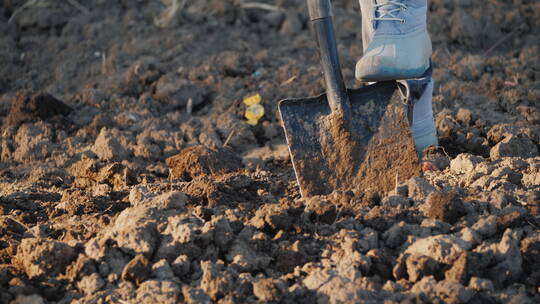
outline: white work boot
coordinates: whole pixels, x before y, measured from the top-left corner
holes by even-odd
[[[436,125],[434,119],[432,107],[432,100],[434,83],[430,73],[426,77],[418,79],[408,80],[406,81],[409,89],[408,98],[413,108],[411,129],[417,152],[419,156],[422,156],[422,152],[429,146],[438,146],[438,142],[436,129]]]
[[[363,56],[356,65],[356,78],[361,81],[368,82],[409,79],[421,77],[425,71],[429,68],[432,49],[431,41],[426,26],[427,0],[360,0],[362,15],[362,36],[364,52]]]

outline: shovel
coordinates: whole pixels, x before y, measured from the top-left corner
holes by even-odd
[[[279,104],[279,110],[293,166],[302,197],[328,194],[336,190],[370,190],[381,194],[386,193],[395,187],[398,182],[420,174],[421,170],[410,128],[410,95],[414,93],[406,82],[387,81],[365,86],[359,89],[347,90],[342,75],[337,50],[332,18],[332,8],[329,0],[307,0],[310,17],[317,38],[321,65],[327,93],[316,97],[282,100]]]

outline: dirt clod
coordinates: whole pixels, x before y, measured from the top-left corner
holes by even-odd
[[[277,107],[280,99],[317,96],[325,91],[305,0],[106,1],[102,0],[58,1],[0,0],[0,267],[0,303],[281,303],[540,303],[539,231],[540,137],[539,45],[540,11],[537,1],[465,1],[429,0],[428,18],[436,87],[433,102],[439,145],[425,151],[423,160],[431,163],[422,176],[411,139],[402,97],[396,90],[395,108],[387,108],[383,130],[370,114],[352,124],[369,132],[341,132],[346,125],[331,119],[303,121],[304,128],[326,128],[326,142],[340,149],[324,148],[333,160],[330,168],[313,164],[304,169],[314,176],[310,186],[325,190],[307,200],[297,183]],[[349,88],[357,88],[353,69],[363,50],[358,33],[362,26],[357,0],[332,1],[343,76]],[[255,126],[247,123],[245,98],[259,94],[265,113]],[[359,139],[371,152],[351,172],[348,141]],[[357,178],[341,177],[352,183],[332,193],[335,181],[321,175],[322,169],[344,175],[357,172]],[[392,164],[401,157],[406,169],[397,175]],[[168,14],[172,16],[168,28],[161,27]],[[378,136],[389,130],[396,136]]]
[[[458,193],[454,191],[448,192],[434,192],[429,195],[427,199],[427,203],[429,207],[427,215],[431,218],[447,222],[452,224],[458,221],[466,212],[462,201]]]
[[[46,120],[58,115],[67,116],[72,110],[72,108],[49,94],[36,94],[29,92],[19,92],[12,101],[10,109],[4,125],[16,127],[25,122],[35,122],[39,120]]]
[[[254,294],[258,299],[259,301],[268,302],[274,302],[279,300],[281,296],[280,293],[281,293],[274,279],[268,278],[270,279],[263,279],[258,281],[253,284],[253,290]]]
[[[150,263],[147,258],[143,255],[139,254],[132,259],[124,268],[122,275],[122,280],[129,281],[137,285],[139,285],[151,276],[152,272]]]
[[[229,149],[225,148],[215,149],[210,149],[203,146],[196,146],[185,149],[178,154],[167,159],[167,163],[170,168],[172,176],[176,178],[181,178],[186,180],[190,180],[198,176],[212,174],[222,174],[238,170],[242,167],[241,159]]]
[[[26,238],[20,243],[17,254],[14,258],[14,262],[31,278],[47,275],[57,275],[63,273],[67,267],[76,256],[76,252],[74,248],[62,242],[45,240],[34,238]]]

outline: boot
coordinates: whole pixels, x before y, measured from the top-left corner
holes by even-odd
[[[432,50],[431,41],[426,26],[427,0],[360,0],[362,19],[362,36],[364,52],[363,56],[356,65],[356,79],[365,82],[419,78],[429,67]]]
[[[411,93],[409,97],[410,103],[413,107],[412,112],[412,118],[411,129],[417,152],[420,157],[425,149],[430,146],[438,146],[438,141],[437,137],[436,126],[433,115],[432,104],[432,100],[434,83],[430,73],[426,77],[418,79],[410,80],[406,80]]]

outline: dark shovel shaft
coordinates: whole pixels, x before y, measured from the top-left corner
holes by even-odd
[[[350,118],[350,104],[347,92],[341,70],[333,25],[331,4],[329,0],[307,0],[310,16],[317,39],[319,49],[320,59],[325,81],[328,102],[332,112],[337,112],[342,113],[346,118]]]

